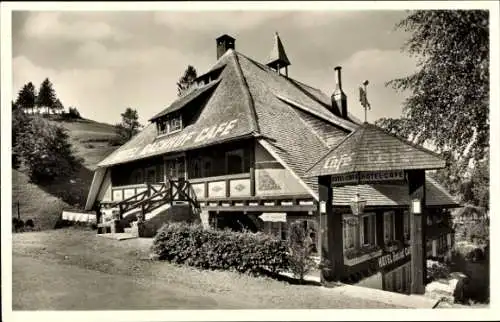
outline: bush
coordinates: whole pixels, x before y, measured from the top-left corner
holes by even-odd
[[[306,274],[315,266],[315,262],[311,257],[311,248],[310,246],[313,242],[307,238],[306,232],[301,225],[297,222],[291,224],[290,230],[289,247],[289,263],[290,269],[294,275],[299,281],[303,281]]]
[[[71,107],[69,107],[69,109],[68,113],[64,113],[63,116],[64,118],[69,119],[80,119],[82,118],[79,112],[75,106],[75,108]]]
[[[445,264],[437,261],[431,260],[427,260],[427,281],[430,281],[429,282],[441,279],[446,278],[449,276],[450,272],[450,268]]]
[[[257,275],[262,274],[267,270],[276,273],[287,270],[288,266],[287,248],[285,243],[270,236],[261,233],[235,232],[228,230],[206,230],[200,225],[191,225],[184,223],[171,223],[163,226],[158,232],[154,239],[152,249],[155,258],[181,264],[207,269],[214,269],[233,270],[243,273],[248,273]]]
[[[55,178],[68,176],[75,170],[78,165],[78,160],[74,157],[72,153],[68,135],[65,129],[57,125],[53,125],[40,117],[34,117],[24,130],[18,137],[17,149],[27,168],[30,179],[35,182],[51,181]]]
[[[23,220],[19,219],[14,217],[12,221],[12,228],[13,228],[15,232],[20,232],[24,231],[24,228],[25,224]]]

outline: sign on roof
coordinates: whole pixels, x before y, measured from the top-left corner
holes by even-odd
[[[164,152],[192,145],[200,145],[209,141],[232,134],[232,131],[237,123],[238,119],[234,119],[229,121],[220,123],[210,126],[205,127],[198,131],[195,129],[189,131],[187,130],[176,135],[171,135],[162,139],[157,140],[142,147],[137,147],[119,151],[115,154],[112,161],[108,161],[111,163],[115,160],[126,160],[132,158],[144,157],[150,155],[156,154],[161,151]]]

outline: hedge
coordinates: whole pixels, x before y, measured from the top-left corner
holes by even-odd
[[[288,270],[289,264],[287,243],[262,233],[238,232],[227,230],[206,230],[200,225],[191,225],[184,223],[170,223],[163,226],[158,232],[153,241],[152,251],[157,259],[164,260],[179,264],[184,264],[205,269],[213,269],[234,270],[239,272],[260,275],[266,270],[276,273]]]

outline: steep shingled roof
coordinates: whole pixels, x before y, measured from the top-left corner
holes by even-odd
[[[155,124],[151,123],[131,140],[122,146],[98,164],[98,167],[108,166],[168,153],[173,153],[251,136],[258,135],[258,128],[253,109],[253,103],[234,52],[230,50],[218,60],[217,68],[226,65],[221,74],[217,85],[209,97],[195,122],[186,126],[179,132],[169,135],[157,137]],[[173,102],[172,106],[182,106],[179,104],[188,104],[184,96]],[[193,99],[198,95],[187,95]],[[206,85],[205,90],[211,86]]]
[[[221,82],[215,87],[196,122],[187,126],[180,132],[162,137],[156,137],[156,127],[151,123],[143,131],[100,163],[99,167],[104,167],[161,154],[178,152],[246,137],[254,136],[266,141],[268,146],[313,192],[317,194],[317,178],[306,176],[307,170],[311,168],[321,156],[326,155],[333,146],[358,129],[360,123],[351,114],[347,120],[334,115],[330,109],[332,99],[319,90],[277,73],[267,66],[257,62],[233,50],[228,50],[215,64],[210,70],[213,71],[226,65],[219,78]],[[227,123],[235,121],[230,131],[218,130],[217,124]],[[212,128],[217,134],[201,140],[197,140],[200,134],[206,133]],[[448,204],[449,200],[442,199],[441,204]]]
[[[332,175],[371,171],[401,170],[422,169],[437,169],[445,167],[445,161],[439,157],[436,153],[412,144],[409,142],[389,133],[373,124],[365,123],[349,135],[319,160],[308,172],[308,176]]]

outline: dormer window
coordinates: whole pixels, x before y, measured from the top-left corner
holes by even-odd
[[[178,115],[168,115],[168,116],[157,121],[157,122],[158,135],[171,134],[182,130],[183,124],[182,120],[182,116],[180,114]]]

